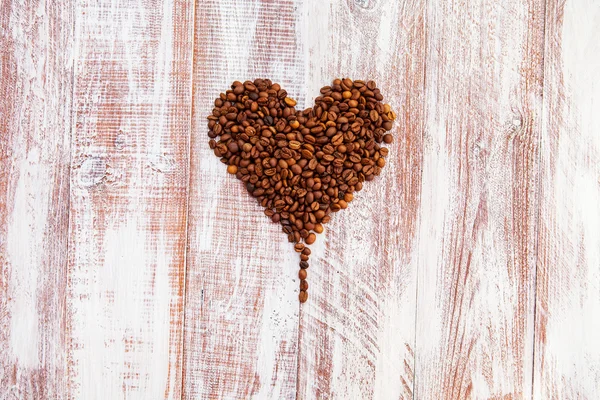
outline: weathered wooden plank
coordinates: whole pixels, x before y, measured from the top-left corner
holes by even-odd
[[[4,0],[0,5],[0,399],[49,399],[61,398],[65,385],[64,329],[68,224],[71,97],[73,89],[71,51],[73,36],[73,1],[40,1],[36,0],[16,1]]]
[[[103,399],[176,399],[181,397],[182,344],[186,230],[186,212],[188,156],[191,110],[190,102],[193,37],[193,4],[185,0],[163,1],[153,0],[110,2],[92,2],[80,0],[77,5],[74,106],[68,296],[68,398]]]
[[[255,200],[251,199],[242,183],[227,174],[225,167],[214,155],[208,146],[206,118],[211,112],[214,99],[235,80],[269,78],[281,84],[293,98],[299,96],[304,76],[303,54],[299,46],[296,10],[302,1],[288,0],[279,2],[226,0],[222,1],[197,1],[196,14],[193,98],[194,102],[191,147],[188,265],[185,322],[184,399],[214,399],[253,398],[294,399],[296,390],[298,314],[297,270],[298,257],[279,226],[269,221]]]
[[[330,83],[334,78],[348,76],[354,79],[374,79],[388,102],[396,110],[398,117],[393,132],[395,140],[391,145],[387,163],[380,177],[366,184],[346,210],[337,213],[313,247],[309,272],[309,300],[301,307],[298,399],[412,399],[414,371],[417,223],[420,199],[425,70],[424,0],[350,2],[341,0],[328,2],[305,2],[302,8],[304,55],[309,62],[306,78],[306,100],[307,106],[318,93],[319,88]]]
[[[541,199],[538,238],[534,395],[535,399],[597,399],[600,393],[600,345],[598,341],[600,306],[600,175],[600,117],[598,113],[600,98],[600,3],[588,0],[569,0],[547,3],[544,90],[543,137],[541,151]]]
[[[538,154],[540,138],[544,4],[543,0],[520,0],[507,2],[454,0],[449,2],[429,0],[427,16],[426,142],[423,165],[423,192],[421,196],[416,363],[416,398],[432,399],[485,398],[530,398],[532,389],[533,318],[534,313]]]

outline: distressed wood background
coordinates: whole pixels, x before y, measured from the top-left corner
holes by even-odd
[[[196,0],[0,0],[0,399],[600,399],[600,144],[600,3],[595,0]],[[348,209],[336,215],[312,248],[309,303],[298,305],[297,257],[276,224],[272,224],[207,147],[206,118],[214,98],[233,81],[266,76],[280,83],[303,106],[310,106],[320,87],[341,76],[375,79],[398,115],[389,161],[381,176],[362,190]]]

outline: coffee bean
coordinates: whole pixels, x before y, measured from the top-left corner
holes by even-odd
[[[229,165],[227,168],[227,172],[231,174],[236,174],[238,170],[238,167],[235,165]]]
[[[310,266],[309,265],[307,261],[301,261],[300,264],[299,263],[301,269],[306,269]]]
[[[307,301],[308,297],[308,293],[305,291],[300,291],[299,295],[299,299],[300,303],[305,303]]]
[[[239,148],[236,142],[232,141],[227,146],[230,152],[235,153],[237,153],[239,150]]]
[[[298,275],[299,279],[301,280],[305,280],[307,277],[307,270],[305,269],[300,269]]]
[[[300,289],[301,291],[305,291],[305,293],[308,289],[308,282],[305,280],[301,280],[300,285]]]
[[[316,235],[314,233],[310,233],[307,238],[306,237],[305,243],[309,245],[313,244],[316,240]]]
[[[383,136],[383,141],[387,144],[388,144],[392,143],[393,139],[393,138],[391,134],[387,134]]]
[[[294,247],[295,251],[298,252],[302,252],[304,250],[305,246],[305,245],[301,243],[297,243]]]

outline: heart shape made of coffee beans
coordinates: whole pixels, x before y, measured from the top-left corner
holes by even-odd
[[[300,302],[306,302],[308,295],[307,271],[310,252],[308,246],[315,242],[317,233],[323,233],[323,224],[329,222],[331,213],[345,209],[353,199],[353,193],[361,190],[365,181],[371,181],[383,169],[388,151],[381,143],[391,144],[393,138],[389,133],[396,115],[387,104],[382,103],[383,97],[374,81],[353,80],[346,78],[333,80],[332,84],[321,89],[313,107],[302,110],[295,110],[296,103],[280,85],[267,79],[233,83],[229,89],[215,100],[212,114],[208,116],[209,146],[227,167],[227,171],[242,181],[248,191],[265,209],[264,213],[274,222],[281,224],[282,229],[300,256]]]

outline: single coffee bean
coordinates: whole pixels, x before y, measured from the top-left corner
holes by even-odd
[[[302,252],[304,250],[305,246],[305,245],[301,243],[296,243],[298,244],[295,244],[294,248],[296,252]]]
[[[301,261],[300,264],[299,263],[301,269],[306,269],[310,266],[309,265],[307,261]]]
[[[391,134],[387,134],[383,136],[383,141],[387,144],[388,144],[392,143],[393,139],[393,138]]]
[[[299,299],[300,303],[305,303],[307,301],[308,297],[308,293],[305,291],[300,291],[299,295]]]
[[[310,245],[314,243],[316,240],[316,235],[314,233],[310,233],[306,239],[305,240],[306,244]]]
[[[309,256],[311,253],[311,252],[310,248],[306,247],[302,250],[302,254],[305,255]]]
[[[309,256],[304,254],[301,254],[300,256],[300,260],[303,261],[307,261],[309,260]]]
[[[235,165],[229,165],[227,168],[227,172],[231,174],[236,174],[238,171],[238,167]]]
[[[309,286],[307,281],[305,280],[301,280],[300,285],[300,290],[302,291],[306,291],[308,290],[308,286]]]
[[[305,269],[300,269],[298,275],[299,279],[301,280],[305,280],[307,277],[307,270]]]

